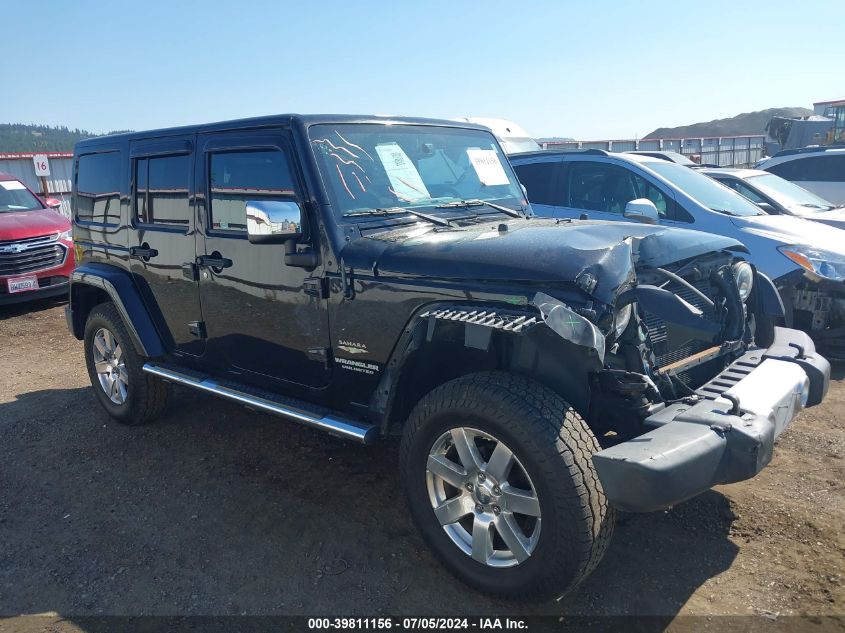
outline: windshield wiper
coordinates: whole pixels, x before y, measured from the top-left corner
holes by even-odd
[[[466,208],[476,206],[487,206],[511,216],[519,218],[524,217],[522,213],[514,209],[479,199],[470,199],[468,200],[459,200],[438,205],[434,208]]]
[[[711,210],[720,213],[730,216],[735,217],[743,217],[743,214],[738,213],[729,210],[716,208],[711,208]],[[765,214],[761,209],[761,213],[756,215],[763,215]]]
[[[385,216],[389,215],[402,214],[406,213],[427,221],[440,226],[451,227],[450,220],[420,212],[413,209],[401,207],[390,207],[388,208],[378,208],[344,213],[343,217]]]

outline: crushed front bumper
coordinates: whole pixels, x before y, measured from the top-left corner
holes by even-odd
[[[652,429],[642,435],[599,452],[592,458],[609,503],[619,509],[634,512],[645,512],[664,509],[701,493],[715,485],[735,482],[754,477],[771,459],[775,440],[805,406],[812,406],[822,401],[829,387],[830,363],[816,353],[812,340],[803,332],[777,327],[772,347],[747,352],[699,390],[697,401],[672,404],[647,418],[644,424]]]

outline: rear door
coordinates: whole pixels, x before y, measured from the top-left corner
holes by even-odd
[[[284,263],[285,244],[253,244],[248,241],[246,229],[246,203],[252,200],[294,200],[304,206],[302,179],[297,166],[290,136],[286,129],[269,131],[209,133],[198,137],[202,160],[197,167],[198,178],[203,182],[205,206],[203,213],[204,234],[200,258],[200,293],[207,340],[209,360],[225,372],[238,375],[241,381],[281,389],[290,386],[323,387],[329,381],[328,358],[329,340],[327,306],[322,290],[322,269],[309,270]]]
[[[575,210],[564,209],[566,184],[567,163],[560,161],[538,161],[527,163],[519,163],[513,166],[521,183],[525,190],[529,201],[535,214],[542,217],[579,217],[579,212]]]
[[[198,283],[191,271],[196,257],[196,242],[195,201],[191,196],[194,170],[193,135],[154,141],[141,141],[130,144],[131,177],[130,266],[148,309],[162,327],[168,346],[180,353],[198,356],[204,353],[204,342],[196,326],[201,319]]]

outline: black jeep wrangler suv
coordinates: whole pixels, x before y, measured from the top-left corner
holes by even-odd
[[[179,383],[366,444],[390,434],[402,435],[399,462],[413,518],[434,551],[453,572],[478,589],[505,596],[541,599],[562,595],[590,573],[606,550],[614,524],[613,510],[648,511],[669,507],[713,486],[752,477],[771,460],[775,439],[803,407],[820,403],[827,390],[830,367],[801,332],[775,327],[784,310],[772,282],[743,260],[744,246],[730,238],[687,230],[608,222],[536,219],[495,137],[484,127],[440,121],[378,117],[289,115],[96,138],[77,144],[74,161],[74,242],[79,266],[72,275],[67,324],[83,345],[87,368],[98,399],[112,417],[129,425],[153,420],[166,404],[169,383]]]

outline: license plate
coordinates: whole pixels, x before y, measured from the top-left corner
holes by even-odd
[[[22,277],[10,279],[7,281],[9,294],[35,290],[39,288],[37,276],[29,276],[27,277]]]

